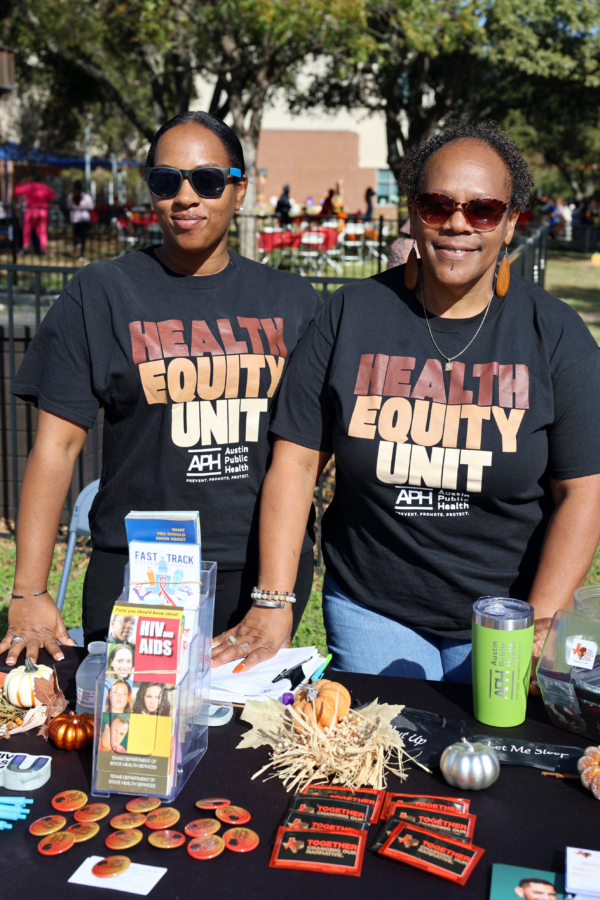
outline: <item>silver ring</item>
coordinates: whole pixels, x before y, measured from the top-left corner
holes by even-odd
[[[530,684],[539,689],[539,682],[536,680],[531,679]]]
[[[247,642],[243,642],[239,644],[239,648],[244,648],[245,650],[245,655],[244,659],[247,657],[250,651],[250,644]]]
[[[11,639],[11,644],[15,642],[20,641],[26,642],[26,639],[21,636],[13,636]]]
[[[232,645],[236,645],[237,643],[236,638],[232,635],[231,635],[227,637],[226,641],[232,644]]]

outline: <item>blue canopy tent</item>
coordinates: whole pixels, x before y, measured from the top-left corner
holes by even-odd
[[[40,149],[29,147],[10,141],[0,144],[0,159],[16,162],[25,162],[36,165],[51,166],[63,168],[76,168],[85,169],[85,157],[75,157],[58,155]],[[110,158],[91,157],[91,168],[102,168],[111,169],[113,164]],[[124,160],[116,162],[118,167],[142,167],[143,163],[133,162]]]

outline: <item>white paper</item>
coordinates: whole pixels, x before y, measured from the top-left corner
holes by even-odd
[[[578,895],[586,893],[600,898],[600,851],[588,850],[581,848],[566,847],[566,892]]]
[[[243,703],[248,699],[263,699],[267,697],[277,698],[291,690],[291,681],[287,678],[273,684],[273,679],[283,671],[303,663],[302,669],[305,677],[310,677],[324,660],[315,647],[306,647],[302,648],[283,648],[272,658],[258,664],[247,672],[233,674],[233,670],[241,660],[235,660],[211,671],[210,702],[221,701]]]
[[[99,856],[91,856],[86,859],[69,879],[69,883],[85,885],[126,892],[147,896],[166,872],[167,868],[132,863],[124,873],[110,878],[99,878],[92,874],[92,868],[105,857]]]

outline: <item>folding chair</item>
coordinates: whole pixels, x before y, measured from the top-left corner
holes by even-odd
[[[347,223],[342,234],[342,243],[344,250],[342,260],[347,263],[363,263],[363,244],[365,233],[365,226],[360,223]],[[350,252],[352,250],[356,251],[354,253]]]
[[[86,486],[79,494],[76,500],[70,524],[66,556],[56,603],[58,610],[62,613],[77,536],[90,537],[89,514],[91,506],[99,488],[100,480],[97,479]],[[69,629],[69,635],[79,644],[83,644],[83,629],[79,627]]]
[[[305,274],[305,266],[310,266],[314,271],[318,275],[323,264],[323,245],[325,241],[325,236],[322,232],[304,231],[301,236],[299,250],[299,272],[304,278]]]

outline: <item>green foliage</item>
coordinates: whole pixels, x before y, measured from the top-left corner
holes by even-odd
[[[292,642],[293,647],[315,646],[323,655],[327,655],[326,633],[323,622],[322,607],[322,590],[323,576],[315,573],[313,588],[306,608],[297,631]]]
[[[89,558],[89,549],[85,547],[80,539],[75,550],[63,611],[63,618],[67,627],[70,628],[81,625],[81,607],[83,584]],[[15,558],[15,546],[13,537],[2,535],[0,539],[0,635],[4,637],[8,624],[8,606],[13,585]],[[66,538],[56,544],[48,582],[48,589],[54,599],[56,599],[64,565]]]

